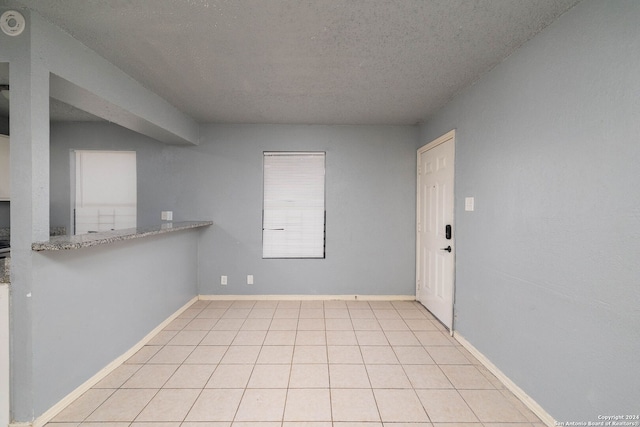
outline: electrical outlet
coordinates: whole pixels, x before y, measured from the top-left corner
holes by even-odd
[[[251,285],[254,284],[254,276],[252,275],[247,275],[247,284]]]
[[[222,275],[220,280],[220,284],[226,286],[227,284],[227,277],[226,275]]]
[[[168,221],[172,221],[173,219],[173,212],[171,211],[162,211],[161,214],[161,220]]]

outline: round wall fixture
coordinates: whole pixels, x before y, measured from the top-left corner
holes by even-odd
[[[10,36],[17,36],[21,34],[24,30],[25,26],[25,20],[22,14],[16,11],[5,11],[0,17],[0,29],[6,34]]]

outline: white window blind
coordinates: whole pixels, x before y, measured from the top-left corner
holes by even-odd
[[[74,234],[81,234],[131,228],[136,227],[137,219],[137,186],[136,151],[109,151],[75,150],[75,181]]]
[[[263,232],[263,258],[324,258],[325,218],[325,152],[265,152],[263,161],[264,171]]]

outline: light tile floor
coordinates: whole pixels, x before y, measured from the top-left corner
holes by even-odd
[[[466,350],[455,341],[424,307],[415,302],[366,301],[197,301],[131,358],[57,415],[47,427],[296,427],[357,427],[408,426],[467,427],[543,427],[541,421],[530,411]]]

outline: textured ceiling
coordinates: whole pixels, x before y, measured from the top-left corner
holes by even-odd
[[[427,118],[462,89],[468,86],[579,0],[183,0],[9,0],[8,4],[33,9],[199,122],[237,123],[368,124],[415,124]]]

